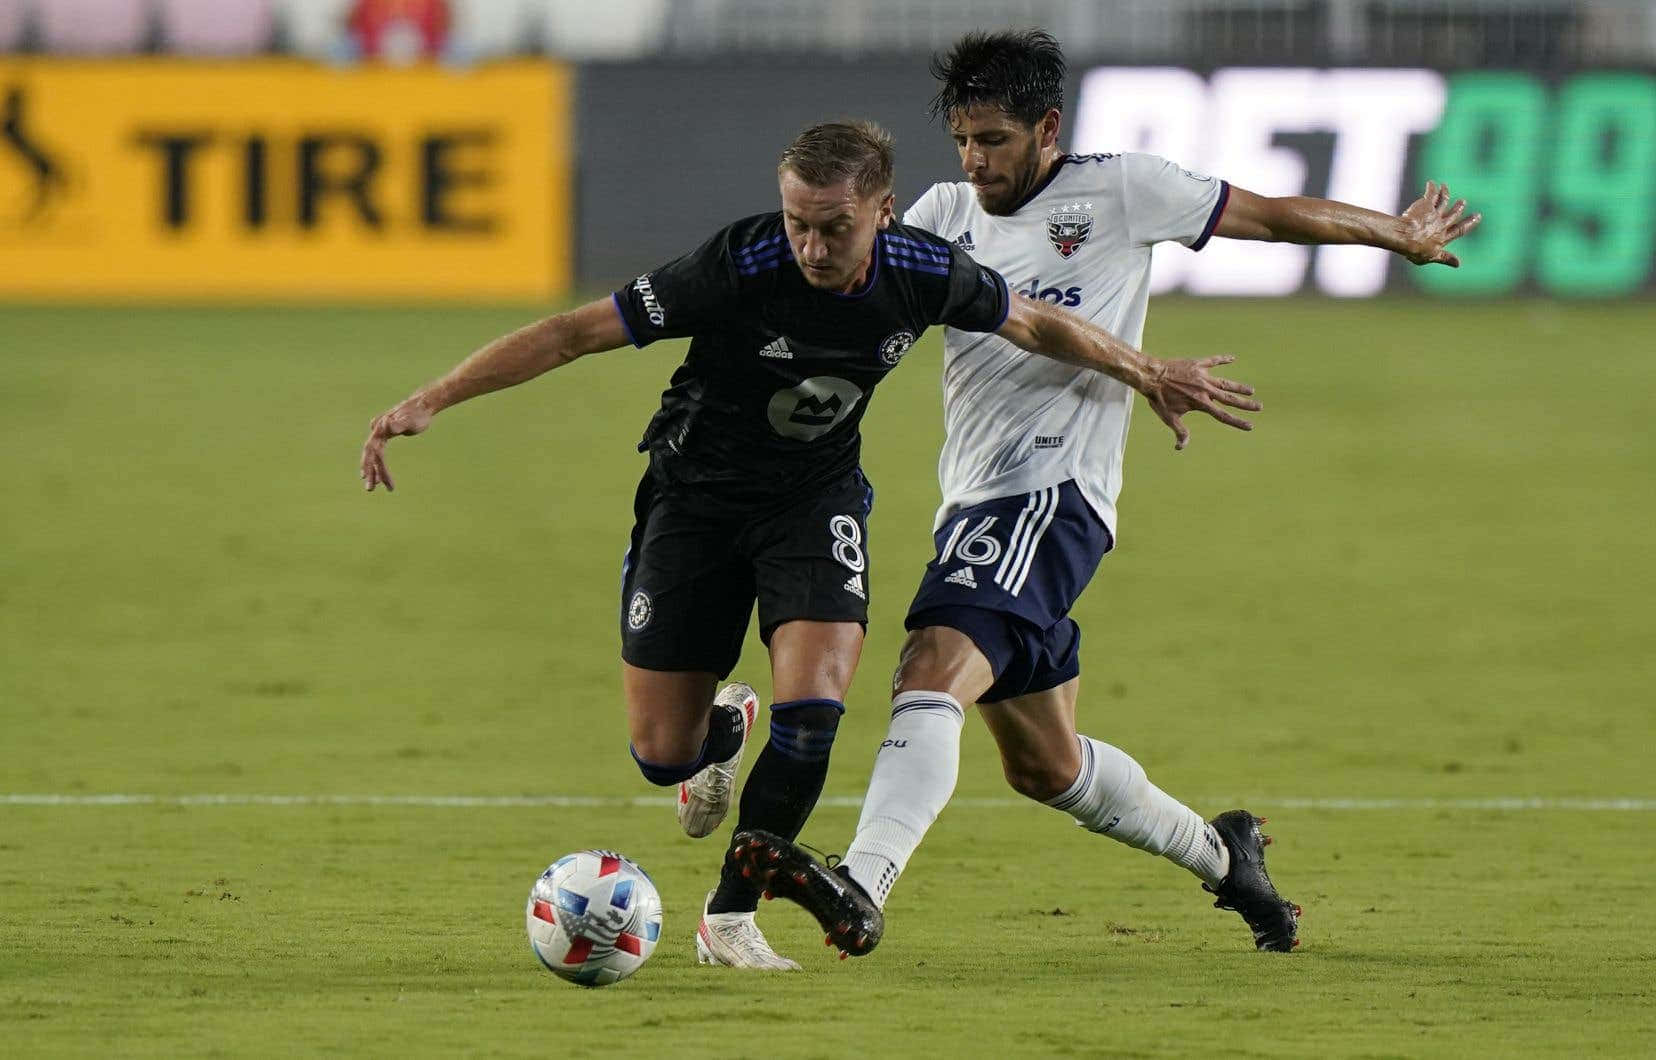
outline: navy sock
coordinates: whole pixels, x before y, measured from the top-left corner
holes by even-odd
[[[792,840],[798,836],[823,789],[837,727],[845,706],[836,699],[807,699],[773,704],[770,738],[758,757],[743,787],[736,831],[758,828]],[[725,863],[718,887],[707,908],[710,913],[751,912],[757,907],[759,888]]]
[[[642,759],[629,744],[629,749],[642,774],[650,783],[660,786],[675,785],[692,777],[709,763],[722,761],[732,756],[740,746],[743,738],[743,718],[740,708],[722,705],[714,705],[710,714],[708,731],[698,757],[690,762],[680,763],[657,763]]]

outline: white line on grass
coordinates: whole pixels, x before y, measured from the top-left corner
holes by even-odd
[[[627,797],[559,795],[511,796],[329,794],[299,795],[245,794],[92,794],[0,793],[0,805],[21,806],[201,806],[350,807],[505,808],[529,807],[574,808],[662,807],[674,804],[672,798],[653,796]],[[1366,811],[1389,810],[1641,812],[1656,811],[1656,798],[1516,797],[1447,798],[1231,797],[1197,799],[1203,804],[1328,811]],[[1027,800],[1007,797],[964,797],[950,801],[951,808],[998,809],[1036,805]],[[863,799],[851,796],[824,796],[818,805],[840,808],[860,808]]]

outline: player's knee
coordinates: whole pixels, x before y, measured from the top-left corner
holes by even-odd
[[[911,631],[905,641],[893,680],[893,691],[945,691],[964,704],[974,702],[987,688],[992,677],[987,662],[970,638],[957,630],[936,625]]]
[[[948,671],[949,654],[946,641],[934,627],[911,631],[905,639],[894,678],[894,686],[898,691],[934,688],[938,679]]]
[[[693,777],[702,767],[700,742],[684,740],[681,734],[653,732],[636,734],[629,745],[632,756],[645,779],[658,786],[671,786]]]
[[[1074,771],[1067,771],[1062,764],[1032,758],[1020,757],[1016,758],[1003,758],[1003,773],[1009,785],[1020,795],[1039,802],[1048,802],[1065,793],[1075,781]]]
[[[646,761],[667,763],[688,761],[700,755],[706,732],[698,733],[693,726],[664,723],[667,719],[656,718],[653,722],[637,723],[630,726],[630,744],[635,756]]]

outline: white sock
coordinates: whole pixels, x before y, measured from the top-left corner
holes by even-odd
[[[1068,791],[1046,803],[1073,816],[1079,825],[1139,849],[1166,857],[1211,884],[1218,884],[1229,872],[1229,852],[1215,831],[1196,813],[1149,782],[1140,764],[1116,747],[1078,735],[1083,767]]]
[[[843,861],[851,877],[883,908],[894,882],[953,793],[958,773],[964,710],[954,698],[943,692],[918,691],[902,693],[893,698],[891,723],[876,759],[856,835]]]

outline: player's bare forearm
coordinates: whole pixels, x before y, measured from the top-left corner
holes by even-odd
[[[1014,295],[1008,316],[997,334],[1023,349],[1069,364],[1101,372],[1142,393],[1150,383],[1155,360],[1089,321],[1044,302]]]
[[[612,304],[607,298],[567,313],[548,317],[497,338],[466,358],[445,376],[415,392],[432,414],[477,396],[524,383],[587,354],[616,348],[627,341]]]
[[[564,338],[564,319],[555,315],[535,322],[496,339],[477,350],[439,379],[421,388],[414,395],[433,414],[466,400],[526,382],[571,360]]]
[[[389,490],[395,488],[383,456],[389,438],[423,433],[437,412],[474,397],[520,384],[586,354],[617,348],[627,342],[625,327],[612,300],[605,299],[541,320],[496,339],[466,358],[442,378],[423,387],[373,420],[361,454],[360,475],[367,491],[382,483]]]
[[[1460,260],[1446,249],[1448,244],[1473,230],[1481,222],[1481,214],[1465,215],[1465,200],[1450,201],[1448,186],[1429,181],[1422,196],[1397,217],[1335,200],[1303,196],[1263,197],[1234,186],[1214,233],[1220,237],[1314,245],[1366,245],[1394,252],[1417,264],[1441,263],[1457,268]]]
[[[1267,198],[1234,188],[1215,234],[1222,237],[1315,245],[1357,244],[1397,251],[1402,249],[1403,235],[1395,217],[1339,201],[1305,196]]]

